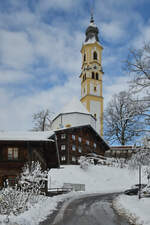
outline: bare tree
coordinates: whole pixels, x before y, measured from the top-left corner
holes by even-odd
[[[51,122],[52,122],[51,118],[51,114],[53,114],[47,109],[45,110],[43,110],[33,114],[33,118],[34,126],[33,130],[36,131],[43,131],[50,130],[51,126]]]
[[[142,48],[138,50],[134,49],[130,50],[128,57],[128,58],[125,65],[128,71],[132,76],[132,79],[130,84],[132,91],[133,92],[142,94],[141,95],[141,101],[144,102],[144,106],[143,115],[145,118],[145,123],[148,125],[150,125],[150,115],[149,111],[150,107],[150,43],[143,45],[143,48]]]
[[[140,130],[142,125],[141,122],[141,114],[143,109],[141,103],[137,102],[139,101],[134,101],[134,99],[131,93],[124,91],[114,95],[112,99],[108,104],[104,113],[104,135],[107,141],[111,144],[115,142],[124,145],[132,141],[135,137],[140,135],[139,132],[139,128]]]

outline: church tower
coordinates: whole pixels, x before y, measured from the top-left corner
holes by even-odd
[[[103,72],[101,62],[102,56],[102,52],[103,48],[100,43],[98,35],[99,31],[97,27],[94,22],[93,15],[91,15],[91,18],[90,23],[85,33],[86,35],[85,41],[82,46],[81,52],[82,56],[82,60],[81,75],[80,74],[81,82],[81,100],[80,100],[86,108],[96,119],[97,120],[96,125],[96,129],[98,133],[102,136],[103,136],[103,101],[102,84],[102,80]]]

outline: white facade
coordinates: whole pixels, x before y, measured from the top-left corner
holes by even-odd
[[[56,130],[61,128],[78,126],[87,125],[91,125],[96,131],[96,120],[92,115],[88,114],[81,113],[77,112],[72,112],[74,113],[64,113],[60,114],[53,120],[51,128],[52,130]]]
[[[90,94],[97,96],[100,96],[100,84],[99,83],[95,81],[91,81],[90,86]]]
[[[87,85],[85,84],[83,88],[81,90],[81,96],[83,97],[87,95]]]
[[[100,118],[101,112],[100,114],[101,110],[101,103],[98,101],[92,101],[91,99],[90,104],[90,111],[92,115],[96,116],[96,120],[97,118],[96,123],[96,129],[99,134],[100,124]]]

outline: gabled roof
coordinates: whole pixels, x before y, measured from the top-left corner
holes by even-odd
[[[50,139],[49,139],[54,133],[54,131],[28,131],[24,132],[20,131],[0,131],[0,141],[54,141]]]
[[[62,128],[55,130],[56,133],[63,130],[65,131],[66,130],[70,130],[75,129],[82,128],[86,127],[92,130],[98,138],[100,138],[103,143],[105,146],[105,147],[107,150],[111,148],[109,147],[108,143],[102,138],[104,137],[101,137],[97,131],[89,124],[86,125],[76,126]]]

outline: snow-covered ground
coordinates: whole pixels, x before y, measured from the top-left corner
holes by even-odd
[[[54,169],[50,171],[49,175],[49,188],[57,188],[62,187],[64,183],[85,184],[85,192],[79,192],[63,195],[52,197],[47,197],[43,200],[37,204],[28,211],[16,217],[11,215],[10,220],[11,222],[15,222],[19,225],[38,225],[39,222],[44,220],[47,216],[47,215],[52,213],[56,208],[59,202],[72,197],[76,198],[80,195],[94,193],[103,193],[118,192],[123,191],[127,189],[132,185],[138,183],[138,172],[132,173],[126,168],[120,169],[122,168],[117,168],[105,166],[96,166],[92,165],[86,170],[81,169],[80,166],[67,165],[60,169]],[[136,198],[126,196],[122,195],[118,201],[118,205],[120,204],[119,208],[125,207],[133,208],[138,207],[139,202]],[[142,199],[143,204],[148,204],[149,199]],[[134,212],[142,215],[142,211],[139,207],[139,211],[137,210]],[[147,182],[146,178],[147,177],[143,176],[143,183]],[[0,222],[5,218],[2,216],[0,216]],[[144,218],[147,218],[145,210]],[[150,224],[150,223],[145,223],[146,224]]]
[[[134,184],[138,184],[138,171],[134,172],[135,173],[131,172],[126,168],[120,168],[104,166],[98,166],[92,165],[86,170],[81,169],[80,166],[74,165],[68,165],[64,166],[60,169],[54,169],[50,170],[49,177],[49,189],[52,188],[61,188],[65,182],[66,183],[85,184],[85,192],[88,193],[99,193],[116,192],[120,192],[125,190],[129,188]],[[144,178],[143,182],[147,182],[145,175],[141,176]]]
[[[114,205],[118,212],[121,213],[126,214],[131,222],[131,224],[142,225],[150,225],[150,198],[142,198],[139,200],[137,196],[133,196],[121,195],[115,200]]]

